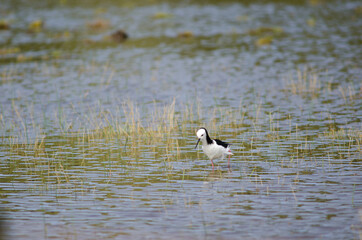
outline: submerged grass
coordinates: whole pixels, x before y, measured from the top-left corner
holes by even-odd
[[[307,69],[302,70],[298,69],[296,73],[296,76],[290,75],[288,78],[284,79],[285,83],[284,83],[287,88],[287,90],[290,90],[292,94],[305,96],[309,95],[313,97],[318,97],[320,93],[321,89],[321,82],[318,76],[318,74],[312,71]]]
[[[325,80],[321,80],[321,75],[325,75],[329,72],[327,71],[323,74],[315,69],[311,69],[307,67],[303,69],[299,69],[294,73],[289,75],[283,79],[283,91],[294,95],[298,95],[304,98],[311,98],[315,99],[319,97],[324,93],[328,93],[329,94],[333,93],[339,96],[344,99],[345,103],[352,103],[362,97],[362,84],[353,84],[353,83],[342,85],[337,81],[330,78]]]
[[[207,127],[214,138],[227,139],[233,146],[235,155],[249,160],[262,159],[266,162],[275,161],[283,168],[299,167],[304,164],[297,174],[313,173],[306,162],[313,162],[319,164],[317,159],[323,154],[330,164],[332,159],[350,158],[351,162],[356,161],[361,152],[361,129],[342,129],[332,124],[320,126],[318,131],[308,124],[302,125],[295,120],[293,115],[286,113],[282,115],[278,112],[270,112],[263,108],[262,99],[251,104],[240,102],[239,108],[217,107],[207,110],[199,103],[179,104],[174,100],[164,105],[155,102],[145,107],[138,105],[131,101],[126,101],[120,104],[118,109],[106,109],[99,105],[80,113],[74,108],[70,111],[64,111],[60,104],[51,117],[44,113],[35,113],[35,105],[17,106],[16,101],[12,102],[12,118],[8,119],[0,112],[1,139],[0,146],[6,158],[1,171],[14,174],[23,169],[22,174],[34,175],[44,183],[82,184],[82,172],[102,170],[106,178],[110,179],[116,168],[129,174],[136,168],[152,168],[163,173],[167,181],[173,178],[187,179],[189,170],[181,169],[176,162],[201,158],[200,152],[193,149],[196,138],[195,133],[196,129],[202,126]],[[297,95],[317,97],[325,88],[316,73],[297,71],[297,78],[285,83],[284,88]],[[349,90],[345,94],[345,100],[353,104],[359,100],[358,91]],[[321,143],[325,149],[318,148]],[[68,172],[76,168],[76,172]]]

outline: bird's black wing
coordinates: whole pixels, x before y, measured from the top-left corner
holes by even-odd
[[[230,146],[230,144],[222,141],[218,139],[214,139],[217,144],[223,146],[224,148],[228,148],[226,147]]]

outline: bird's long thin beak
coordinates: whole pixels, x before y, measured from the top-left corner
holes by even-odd
[[[195,150],[197,148],[198,144],[199,143],[201,139],[199,138],[195,147]]]

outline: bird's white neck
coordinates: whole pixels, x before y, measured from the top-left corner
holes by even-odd
[[[208,144],[207,139],[206,138],[202,138],[201,141],[203,146],[209,145]]]

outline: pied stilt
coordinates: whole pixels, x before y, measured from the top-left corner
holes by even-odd
[[[213,169],[214,171],[214,166],[213,161],[214,159],[221,158],[222,161],[226,154],[227,155],[229,156],[228,161],[228,166],[230,169],[230,156],[234,154],[232,152],[231,154],[230,146],[231,145],[227,143],[217,139],[211,139],[206,128],[201,128],[197,130],[196,134],[198,138],[197,145],[196,143],[195,150],[201,140],[202,144],[202,148],[204,152],[209,158],[211,161]]]

